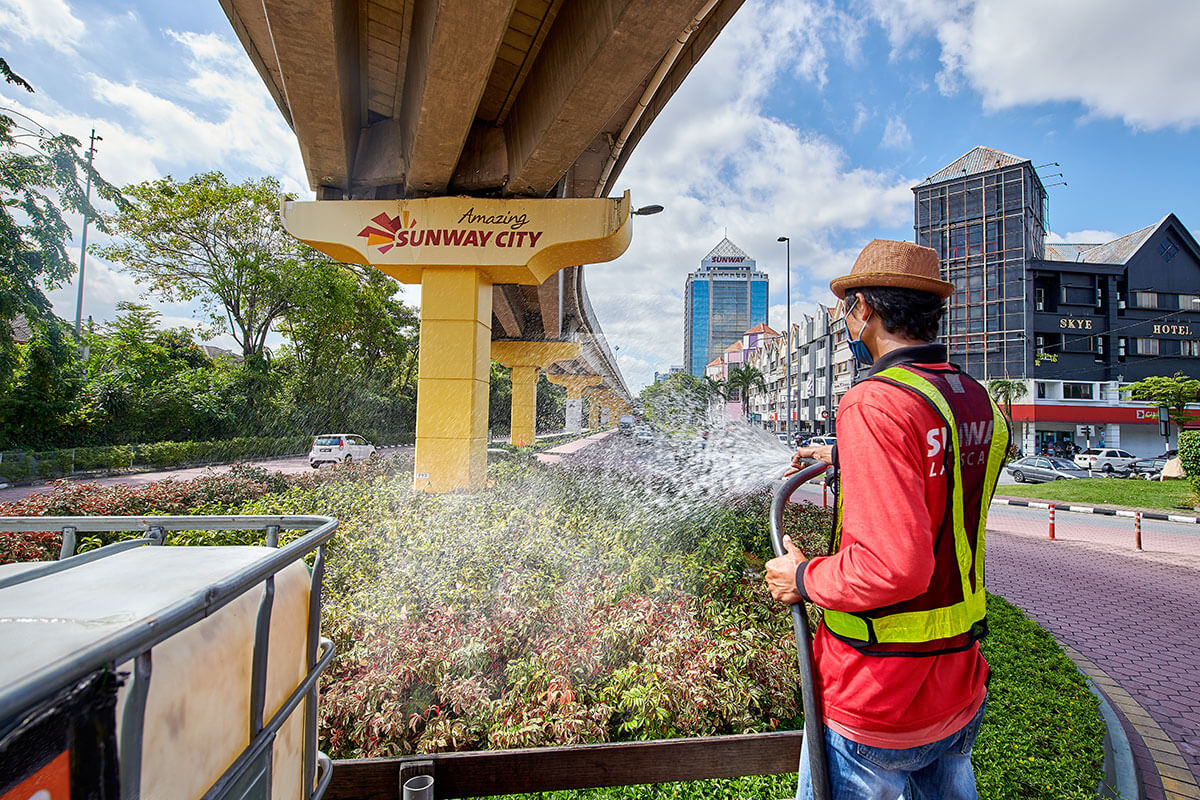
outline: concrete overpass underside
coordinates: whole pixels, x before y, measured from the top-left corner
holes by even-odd
[[[501,199],[598,198],[609,194],[629,154],[695,64],[741,5],[742,0],[219,0],[233,28],[298,140],[310,185],[320,201],[381,201],[444,197]],[[568,341],[580,344],[579,354],[553,365],[557,373],[601,376],[604,387],[619,401],[632,399],[586,295],[582,263],[568,263],[544,280],[491,283],[491,338],[495,341]]]

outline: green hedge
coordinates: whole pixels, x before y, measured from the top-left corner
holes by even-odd
[[[1183,430],[1178,437],[1178,449],[1185,475],[1196,493],[1200,496],[1200,430]]]
[[[0,482],[17,482],[38,478],[47,479],[96,470],[112,471],[139,466],[162,468],[187,465],[199,465],[287,455],[307,452],[311,445],[312,435],[284,437],[240,437],[228,440],[169,442],[77,448],[45,451],[16,451],[0,453]],[[414,433],[397,433],[368,439],[378,446],[413,444],[415,437]]]

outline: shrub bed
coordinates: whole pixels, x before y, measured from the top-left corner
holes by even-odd
[[[331,467],[300,475],[286,475],[248,464],[234,464],[228,472],[181,481],[169,479],[139,487],[105,486],[89,482],[57,481],[51,491],[30,495],[15,501],[0,504],[0,516],[126,516],[156,514],[176,515],[185,514],[222,513],[216,510],[245,506],[257,499],[294,489],[319,502],[317,487],[362,483],[383,475],[393,475],[411,466],[411,458],[393,456]],[[19,534],[10,532],[0,535],[0,564],[22,561],[57,559],[61,546],[61,535],[56,533]],[[210,532],[208,539],[201,541],[173,536],[167,543],[239,544],[236,533]],[[104,533],[80,538],[77,550],[82,552],[116,540],[121,533]],[[296,513],[324,513],[307,510]],[[304,508],[313,508],[311,501]]]
[[[325,633],[335,639],[339,654],[322,681],[321,745],[334,757],[361,757],[494,747],[514,747],[796,729],[803,724],[789,616],[768,597],[759,570],[768,551],[765,493],[687,504],[667,487],[538,466],[520,458],[489,467],[490,488],[474,497],[414,494],[403,462],[389,462],[390,469],[359,465],[276,481],[271,487],[260,473],[235,475],[240,487],[194,489],[194,513],[331,514],[342,523],[326,558]],[[993,669],[990,711],[975,751],[981,794],[993,798],[1080,798],[1094,795],[1101,756],[1102,723],[1082,677],[1046,634],[997,597],[991,600],[993,634],[984,644]],[[780,798],[794,792],[794,775],[554,794],[555,798]],[[827,545],[829,513],[810,504],[796,508],[785,524],[803,549],[812,554]],[[79,504],[64,492],[57,513],[72,513]],[[205,543],[238,543],[238,532]]]

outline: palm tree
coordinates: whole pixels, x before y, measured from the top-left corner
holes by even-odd
[[[1012,402],[1022,399],[1028,392],[1027,385],[1022,381],[1011,380],[1007,379],[995,379],[988,382],[988,392],[998,403],[1002,403],[1010,424],[1012,423]]]
[[[725,387],[727,391],[738,389],[742,390],[743,404],[743,412],[745,416],[749,416],[749,402],[751,391],[756,388],[760,391],[766,392],[766,385],[764,375],[759,369],[748,364],[744,364],[730,371],[725,382]]]
[[[724,382],[718,379],[706,375],[702,386],[706,394],[711,399],[719,398],[726,399],[726,386]]]

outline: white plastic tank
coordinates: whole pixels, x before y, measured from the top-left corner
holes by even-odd
[[[37,673],[126,629],[153,620],[166,609],[278,551],[264,547],[170,547],[146,546],[122,552],[0,590],[0,686]],[[249,744],[250,695],[255,624],[264,585],[259,584],[216,612],[153,647],[142,751],[141,797],[150,800],[193,800],[202,796]],[[269,720],[304,677],[309,608],[310,576],[304,563],[297,560],[276,575],[269,639],[264,720]],[[273,754],[273,799],[302,800],[304,707],[302,702],[276,736]],[[0,578],[37,565],[0,565]],[[117,720],[119,726],[131,677],[118,695]],[[118,667],[132,676],[133,664]]]

